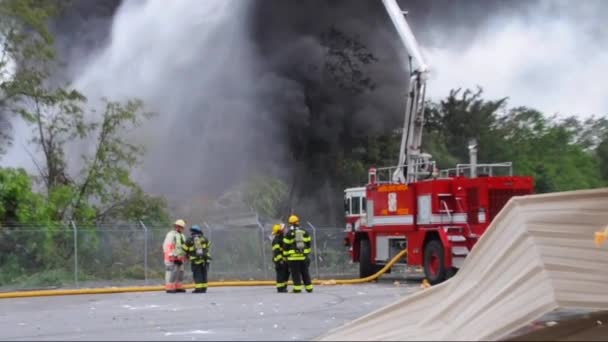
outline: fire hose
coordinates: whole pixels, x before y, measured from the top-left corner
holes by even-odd
[[[0,298],[14,298],[71,295],[98,294],[107,294],[137,292],[164,291],[165,287],[162,285],[144,286],[120,287],[71,289],[38,290],[34,291],[17,291],[0,293]],[[314,279],[312,281],[314,285],[322,285],[326,286],[337,285],[341,285],[360,284],[374,281],[391,268],[398,260],[407,255],[407,250],[403,250],[392,258],[387,264],[374,274],[363,278],[326,280]],[[270,280],[251,280],[249,281],[213,281],[208,283],[208,287],[226,287],[249,286],[274,286],[276,283]],[[183,288],[194,288],[194,284],[188,284]],[[293,281],[289,281],[289,285],[293,285]]]

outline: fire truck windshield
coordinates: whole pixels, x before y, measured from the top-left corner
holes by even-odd
[[[365,188],[353,188],[345,190],[344,208],[346,216],[356,216],[365,215],[366,205]]]

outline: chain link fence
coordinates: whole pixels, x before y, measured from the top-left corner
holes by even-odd
[[[164,283],[164,270],[162,244],[170,227],[147,226],[141,222],[116,225],[85,226],[72,223],[62,226],[32,226],[0,227],[0,291],[14,290],[118,286],[133,285],[158,285]],[[204,234],[210,239],[212,260],[209,271],[210,281],[235,280],[271,280],[275,277],[271,245],[271,227],[260,224],[247,227],[213,224],[202,224]],[[344,232],[342,228],[330,227],[316,227],[309,222],[302,226],[307,230],[313,239],[310,269],[312,277],[320,279],[352,278],[358,276],[358,265],[350,262],[347,250],[343,245]],[[186,281],[191,282],[191,274],[187,265]]]

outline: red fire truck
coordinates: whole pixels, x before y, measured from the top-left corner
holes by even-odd
[[[404,15],[395,0],[382,0],[410,56],[410,68],[411,72],[398,165],[393,167],[369,169],[367,185],[345,189],[346,234],[345,242],[353,262],[359,262],[360,276],[365,277],[374,273],[403,249],[407,249],[407,266],[423,266],[426,279],[432,284],[440,283],[455,273],[492,220],[511,197],[534,193],[533,178],[524,176],[514,176],[511,162],[487,164],[477,163],[477,143],[472,139],[469,144],[470,162],[447,170],[438,170],[430,155],[421,152],[421,141],[424,118],[424,101],[428,69]],[[412,59],[418,64],[412,67]]]

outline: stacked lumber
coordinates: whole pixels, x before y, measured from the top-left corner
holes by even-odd
[[[578,308],[596,310],[608,310],[608,248],[597,248],[594,241],[595,232],[603,229],[608,222],[608,189],[600,189],[528,196],[513,198],[495,219],[467,258],[459,272],[449,280],[366,315],[320,337],[322,341],[341,340],[459,340],[464,341],[497,340],[552,311],[559,309]]]

